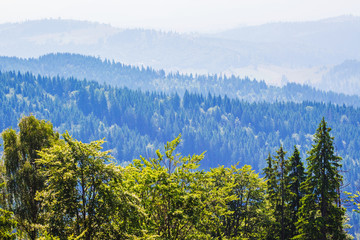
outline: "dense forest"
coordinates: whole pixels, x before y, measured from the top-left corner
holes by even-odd
[[[198,169],[205,154],[182,155],[177,148],[182,140],[180,135],[172,141],[166,143],[162,151],[156,149],[154,157],[139,157],[124,167],[111,163],[112,157],[109,151],[102,151],[103,140],[84,143],[75,139],[66,132],[60,135],[48,121],[36,119],[33,115],[20,118],[17,131],[10,128],[2,132],[4,152],[0,166],[0,188],[2,195],[0,202],[0,239],[50,239],[54,240],[65,239],[210,239],[282,239],[303,239],[307,240],[350,239],[345,212],[339,190],[343,182],[341,170],[342,158],[335,153],[334,140],[330,129],[323,117],[315,132],[312,147],[306,159],[306,169],[297,146],[288,158],[284,157],[286,153],[281,145],[273,156],[268,155],[263,179],[248,165],[219,166],[206,171]],[[356,199],[357,195],[352,195],[350,199]]]
[[[166,74],[164,70],[155,70],[148,67],[139,67],[127,65],[116,62],[93,57],[76,54],[49,54],[38,58],[22,59],[14,57],[0,57],[0,71],[19,71],[23,73],[30,72],[36,75],[68,78],[73,77],[80,79],[94,80],[100,83],[105,83],[113,86],[124,87],[135,90],[165,92],[169,94],[176,93],[183,95],[187,89],[190,93],[219,95],[254,102],[263,102],[290,101],[294,102],[311,101],[329,103],[334,103],[339,105],[360,106],[360,97],[328,92],[317,90],[309,86],[292,83],[288,83],[282,87],[269,86],[262,80],[251,80],[247,77],[241,78],[233,76],[219,75],[200,75],[173,73]]]
[[[90,141],[105,138],[104,148],[113,150],[112,153],[118,162],[130,161],[140,155],[161,147],[165,142],[181,133],[185,142],[178,147],[184,154],[208,152],[202,164],[204,168],[215,167],[222,163],[228,166],[235,163],[250,164],[258,171],[265,166],[264,159],[281,144],[287,149],[291,149],[295,144],[304,151],[311,149],[312,137],[316,124],[324,116],[331,126],[336,126],[334,131],[336,151],[344,158],[346,171],[355,171],[359,153],[359,128],[360,110],[356,108],[311,102],[295,103],[252,103],[220,96],[195,94],[187,92],[183,95],[135,91],[124,88],[117,88],[97,83],[73,79],[51,78],[11,72],[4,72],[0,74],[1,121],[0,130],[15,126],[22,115],[32,114],[40,118],[47,119],[53,123],[56,130],[63,132],[67,130],[76,138],[85,141]],[[355,182],[356,172],[349,174],[349,181]]]
[[[10,127],[15,129],[21,116],[32,114],[38,118],[50,120],[54,125],[55,132],[68,132],[83,143],[105,138],[104,149],[111,151],[115,163],[125,166],[141,155],[147,158],[156,157],[155,150],[160,149],[168,141],[182,134],[182,141],[176,148],[184,155],[205,153],[200,168],[206,170],[220,166],[229,167],[238,163],[240,168],[248,163],[258,174],[266,167],[268,155],[274,155],[280,146],[290,154],[294,146],[298,147],[302,160],[307,157],[306,152],[312,148],[314,133],[319,122],[324,117],[333,129],[335,152],[343,158],[342,170],[344,190],[355,192],[359,184],[358,173],[360,144],[358,140],[360,135],[359,123],[360,110],[354,107],[312,102],[293,103],[277,102],[273,103],[259,102],[248,103],[242,100],[218,96],[209,93],[205,95],[186,92],[183,95],[136,91],[85,80],[81,81],[71,78],[49,77],[35,76],[30,73],[8,72],[0,72],[0,119],[0,132]],[[348,212],[351,216],[352,232],[358,232],[359,215]]]

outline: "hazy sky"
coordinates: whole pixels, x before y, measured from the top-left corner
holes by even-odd
[[[360,16],[360,0],[126,0],[9,0],[0,0],[0,23],[9,22],[16,22],[35,19],[54,18],[86,20],[108,23],[116,27],[149,28],[185,32],[189,31],[200,32],[206,32],[235,27],[241,25],[254,25],[268,22],[289,21],[301,21],[314,20],[342,15],[351,15]]]

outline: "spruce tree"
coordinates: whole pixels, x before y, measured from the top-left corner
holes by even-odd
[[[267,160],[266,158],[267,163],[267,167],[265,168],[264,168],[263,172],[267,181],[267,190],[268,198],[270,201],[271,202],[275,202],[276,196],[277,183],[276,182],[276,165],[274,168],[274,161],[269,153]]]
[[[288,218],[287,209],[289,193],[287,188],[288,182],[288,162],[285,158],[286,153],[281,145],[278,151],[276,151],[277,155],[275,156],[276,160],[275,161],[277,168],[278,196],[279,201],[275,207],[275,217],[278,223],[280,223],[279,232],[279,239],[283,240],[288,239],[288,235],[290,234],[288,230]]]
[[[289,198],[289,223],[290,237],[293,237],[296,233],[296,223],[298,219],[298,214],[300,207],[301,199],[304,194],[300,187],[305,180],[306,175],[305,174],[305,170],[303,164],[301,160],[299,151],[295,145],[293,155],[289,158],[288,173],[288,192],[290,193]]]
[[[266,158],[267,165],[268,166],[263,169],[263,173],[265,176],[267,186],[266,190],[267,194],[266,196],[267,200],[268,210],[273,216],[275,207],[277,205],[278,199],[277,188],[278,190],[276,177],[277,173],[276,164],[275,166],[274,161],[269,153],[267,160]],[[266,240],[273,240],[278,238],[276,238],[277,232],[277,228],[278,230],[277,223],[274,221],[270,221],[268,224],[267,229]]]
[[[285,158],[286,153],[281,145],[278,151],[276,151],[275,159],[273,160],[270,155],[267,159],[268,166],[264,169],[265,178],[267,179],[267,196],[269,203],[270,208],[273,212],[274,220],[275,220],[270,226],[268,235],[267,239],[289,239],[290,234],[288,224],[288,199],[290,194],[287,186],[288,184],[288,162]]]
[[[298,235],[293,239],[317,239],[321,240],[332,239],[345,239],[346,235],[343,228],[342,224],[345,212],[344,208],[339,205],[340,201],[339,188],[343,178],[339,172],[341,158],[334,153],[333,137],[330,136],[331,127],[330,129],[323,118],[314,136],[314,143],[313,147],[309,152],[309,156],[307,159],[307,176],[305,181],[301,187],[306,193],[301,202],[302,205],[299,211],[299,219],[297,223]]]

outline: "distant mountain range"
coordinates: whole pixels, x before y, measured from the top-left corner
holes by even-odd
[[[166,74],[164,70],[155,70],[149,67],[140,67],[122,64],[114,61],[102,60],[98,58],[76,54],[71,54],[67,53],[63,54],[48,54],[38,58],[22,59],[15,57],[0,57],[0,71],[19,71],[23,73],[30,72],[36,75],[55,77],[84,79],[91,80],[119,87],[126,87],[130,89],[154,92],[163,92],[168,94],[177,93],[182,95],[187,91],[200,94],[206,96],[209,94],[226,96],[243,100],[250,102],[298,102],[309,101],[329,103],[360,107],[360,96],[354,95],[351,96],[334,92],[317,90],[310,86],[293,83],[286,83],[283,87],[271,86],[262,81],[259,81],[255,79],[251,80],[247,77],[243,78],[232,76],[227,77],[219,75],[198,75],[174,73]],[[343,66],[339,66],[333,75],[339,78],[342,76],[348,76],[347,72],[342,72]],[[356,71],[356,63],[346,64],[351,66],[348,71]]]
[[[67,52],[95,56],[138,66],[150,66],[155,69],[163,69],[167,71],[177,71],[189,73],[221,73],[229,75],[234,74],[238,76],[262,79],[271,84],[280,85],[290,82],[307,83],[318,88],[351,94],[360,94],[359,78],[355,71],[344,70],[349,74],[345,77],[332,76],[333,71],[342,72],[339,68],[350,61],[356,62],[360,61],[360,17],[347,16],[318,21],[298,23],[272,23],[259,26],[243,27],[214,34],[182,34],[139,29],[120,29],[104,24],[67,20],[43,20],[4,24],[0,24],[0,55],[6,56],[29,57],[37,57],[48,53],[59,52]]]

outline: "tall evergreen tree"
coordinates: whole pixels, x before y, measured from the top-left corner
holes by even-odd
[[[301,188],[300,189],[301,184],[305,181],[306,176],[305,171],[303,164],[301,160],[299,151],[295,145],[293,155],[289,158],[288,173],[288,189],[290,194],[289,197],[289,216],[290,214],[289,223],[289,229],[292,237],[296,235],[296,223],[298,219],[298,214],[300,206],[300,201],[304,194]]]
[[[323,118],[314,136],[314,143],[313,147],[309,152],[309,156],[307,159],[307,176],[305,181],[302,185],[302,188],[306,193],[301,202],[302,205],[299,211],[299,219],[297,223],[298,235],[293,239],[317,239],[321,240],[332,239],[345,239],[346,235],[342,224],[345,212],[344,208],[340,207],[340,200],[339,189],[343,178],[339,172],[341,158],[334,153],[333,137],[330,136],[331,127],[330,129]]]
[[[268,207],[268,211],[272,214],[274,213],[275,205],[276,207],[278,200],[277,189],[276,172],[277,174],[276,166],[274,166],[274,161],[269,152],[268,158],[266,159],[267,165],[267,167],[263,169],[263,173],[265,176],[267,187],[266,193],[267,192],[266,196],[268,203],[267,202]],[[276,236],[277,231],[276,222],[274,221],[270,221],[267,227],[267,231],[266,239],[268,240],[272,240],[277,239]]]
[[[268,199],[270,199],[270,202],[275,202],[276,200],[276,191],[277,187],[276,176],[276,166],[274,166],[274,161],[269,153],[267,160],[266,158],[267,163],[267,167],[265,168],[264,168],[263,172],[267,181],[267,189]]]
[[[276,160],[275,161],[277,168],[278,196],[279,201],[275,207],[275,217],[277,222],[280,223],[279,234],[280,234],[279,238],[282,240],[288,239],[289,234],[288,227],[288,218],[287,209],[289,192],[287,187],[288,183],[288,162],[285,158],[286,153],[281,145],[278,151],[276,151],[277,155],[275,156]]]

